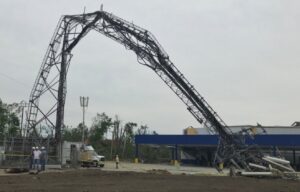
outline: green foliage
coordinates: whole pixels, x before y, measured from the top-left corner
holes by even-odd
[[[89,140],[91,144],[97,144],[97,142],[102,141],[103,141],[104,137],[104,136],[108,131],[112,125],[112,119],[105,114],[106,113],[100,113],[102,114],[97,113],[96,117],[93,118],[92,126],[91,127],[89,133]]]
[[[65,128],[64,131],[63,136],[64,140],[68,141],[77,142],[81,141],[82,139],[82,125],[81,123],[75,128]]]
[[[137,127],[137,123],[131,122],[129,122],[125,124],[124,127],[125,137],[126,141],[131,142],[129,143],[133,143],[135,134],[134,133],[134,128]]]
[[[113,119],[104,113],[97,113],[93,119],[92,124],[89,130],[86,127],[85,134],[88,140],[88,144],[92,145],[99,154],[104,155],[108,159],[112,159],[117,153],[121,159],[133,160],[135,153],[135,147],[134,138],[136,134],[142,135],[149,134],[157,134],[155,131],[151,131],[147,125],[139,125],[134,122],[126,122],[123,126],[122,122],[117,115]],[[143,159],[147,162],[156,162],[161,160],[160,157],[165,158],[169,160],[170,150],[163,148],[154,148],[151,146],[141,146],[140,151]],[[69,141],[75,141],[80,142],[82,138],[82,124],[79,124],[77,128],[68,128],[64,129],[64,140]],[[108,134],[111,134],[108,139],[107,136]]]
[[[163,162],[168,163],[170,160],[171,154],[171,150],[168,148],[164,146],[157,146],[145,145],[141,145],[139,148],[139,152],[140,158],[143,162],[148,163],[161,163]]]
[[[4,136],[5,135],[11,137],[15,137],[20,135],[20,123],[19,119],[14,111],[15,110],[18,108],[18,104],[14,103],[9,105],[2,102],[0,98],[0,136],[1,140]]]
[[[89,131],[88,138],[89,144],[91,144],[99,154],[106,155],[104,156],[108,157],[110,153],[110,143],[109,141],[105,139],[105,135],[110,129],[113,124],[112,120],[109,116],[104,113],[99,114],[98,112],[95,117],[93,119],[92,124]]]
[[[117,115],[113,119],[104,113],[97,113],[92,122],[90,129],[85,126],[83,130],[83,124],[81,123],[75,128],[71,128],[65,127],[63,130],[63,139],[67,141],[78,142],[82,141],[82,132],[84,129],[88,144],[91,144],[99,154],[104,155],[108,158],[113,158],[117,153],[121,159],[133,159],[134,157],[135,148],[134,139],[135,135],[158,134],[154,131],[151,131],[147,125],[139,125],[134,122],[126,122],[124,125]],[[4,135],[8,137],[15,137],[20,135],[20,121],[17,115],[20,111],[20,107],[17,103],[9,104],[5,104],[0,100],[0,139],[4,139]],[[160,161],[162,157],[168,159],[170,150],[166,148],[158,148],[151,146],[141,146],[139,150],[142,158],[147,162],[153,162]],[[51,135],[50,128],[46,126],[42,126],[41,131]],[[107,138],[108,133],[112,134]]]
[[[144,135],[148,134],[149,130],[149,129],[147,125],[142,125],[137,129],[136,134],[139,135]]]
[[[119,152],[121,152],[121,157],[129,159],[133,159],[134,157],[133,155],[135,150],[134,149],[135,145],[134,144],[134,136],[135,136],[134,132],[134,128],[137,127],[137,123],[131,122],[129,122],[124,125],[123,132],[120,138],[121,140],[121,142],[119,142],[119,149],[123,150]]]
[[[141,145],[140,145],[139,150],[140,157],[142,161],[147,163],[148,162],[154,163],[161,162],[166,162],[170,160],[170,149],[167,148],[162,146]],[[151,134],[154,135],[158,135],[156,131],[150,131],[149,127],[146,125],[140,125],[140,127],[136,130],[135,134],[138,135],[147,135]]]

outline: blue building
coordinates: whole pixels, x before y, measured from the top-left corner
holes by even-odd
[[[139,153],[139,145],[153,145],[168,146],[171,150],[170,160],[180,161],[182,163],[191,163],[203,166],[211,166],[213,161],[214,155],[218,142],[218,135],[209,133],[206,129],[202,128],[186,128],[183,135],[136,135],[135,139],[136,147],[136,156],[138,159]],[[247,136],[245,141],[247,145],[257,145],[262,149],[264,153],[276,156],[281,156],[289,160],[293,166],[299,170],[300,168],[300,123],[296,122],[289,126],[254,126],[250,125],[238,126],[230,126],[233,133],[239,132],[243,130],[252,130],[253,134],[253,137]]]

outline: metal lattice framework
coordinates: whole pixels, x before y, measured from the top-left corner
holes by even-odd
[[[66,77],[68,69],[72,56],[71,51],[77,44],[90,30],[94,30],[116,41],[136,53],[138,62],[152,69],[181,100],[198,122],[202,124],[212,132],[220,135],[220,141],[216,160],[222,162],[229,161],[244,169],[251,170],[247,165],[248,160],[254,162],[261,164],[260,153],[253,154],[249,152],[249,148],[243,144],[243,137],[233,135],[229,128],[213,109],[204,99],[171,61],[168,55],[153,35],[148,31],[105,11],[99,11],[91,13],[78,15],[68,15],[61,17],[50,43],[30,96],[27,118],[27,135],[39,135],[38,126],[43,122],[52,129],[52,133],[55,133],[55,144],[60,145],[62,138],[61,139],[64,116],[64,109],[66,94]],[[40,106],[40,100],[44,97],[48,98],[45,106]]]

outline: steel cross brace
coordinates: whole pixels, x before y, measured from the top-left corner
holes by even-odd
[[[98,11],[92,13],[77,15],[66,15],[61,18],[58,24],[50,43],[30,96],[27,120],[27,136],[32,134],[43,135],[36,130],[37,125],[45,121],[47,125],[53,125],[49,128],[54,130],[56,143],[59,145],[62,139],[62,131],[64,124],[64,108],[67,88],[66,79],[68,69],[72,56],[71,51],[77,44],[90,30],[94,30],[123,45],[128,49],[136,53],[138,62],[152,69],[181,100],[186,105],[188,110],[196,119],[199,123],[203,123],[211,132],[219,135],[220,139],[217,155],[218,161],[228,161],[233,160],[246,170],[249,153],[248,147],[244,145],[242,135],[235,136],[224,122],[219,116],[171,61],[168,55],[153,35],[148,31],[105,11]],[[42,97],[47,99],[47,105],[42,107],[38,104]],[[51,110],[45,112],[44,107]]]

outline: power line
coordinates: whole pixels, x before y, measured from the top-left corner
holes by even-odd
[[[31,88],[29,85],[25,84],[22,82],[10,76],[0,72],[0,75],[15,82],[16,83],[23,86],[23,87],[30,88]]]

